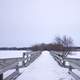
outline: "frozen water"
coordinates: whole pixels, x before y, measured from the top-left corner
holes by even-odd
[[[72,55],[68,55],[69,58],[80,58],[80,52],[78,51],[74,52],[76,51],[72,52]]]
[[[0,59],[3,58],[11,58],[22,57],[23,54],[22,53],[26,51],[0,51]]]

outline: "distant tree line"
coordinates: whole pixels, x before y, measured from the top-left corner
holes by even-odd
[[[46,50],[50,50],[48,51],[52,50],[57,51],[61,51],[63,53],[62,56],[66,56],[71,53],[69,52],[71,51],[70,48],[71,47],[73,46],[73,39],[71,37],[63,36],[62,38],[58,36],[56,37],[55,38],[55,39],[53,43],[45,44],[46,43],[37,44],[32,46],[31,49],[35,51],[38,50],[43,50],[41,51]]]
[[[30,47],[20,47],[22,48],[14,47],[1,47],[0,50],[29,50],[36,51],[41,50],[42,51],[46,50],[51,51],[52,50],[60,52],[62,52],[62,56],[66,56],[71,53],[72,48],[73,50],[78,49],[78,48],[79,47],[73,47],[73,39],[71,37],[63,36],[64,37],[57,36],[56,38],[55,36],[54,42],[46,44],[47,43],[36,44]],[[80,49],[80,46],[79,48]]]
[[[20,48],[16,47],[0,47],[0,50],[30,50],[30,47],[18,47]]]

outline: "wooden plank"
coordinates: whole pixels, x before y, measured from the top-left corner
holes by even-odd
[[[23,57],[19,57],[17,58],[6,58],[0,59],[0,62],[4,62],[15,61],[22,61],[23,59]]]
[[[22,62],[26,60],[28,58],[19,57],[21,58],[12,58],[0,59],[0,74],[4,73],[5,72],[10,69],[15,68],[16,68],[16,64],[17,66],[20,61]],[[41,51],[37,51],[32,53],[31,52],[30,61],[26,62],[25,66],[21,65],[20,67],[19,65],[19,68],[28,66],[28,65],[34,61],[41,53]]]
[[[33,61],[37,59],[37,57],[39,57],[41,53],[41,51],[35,51],[30,53],[31,55],[32,56],[28,57],[29,60],[25,63],[25,67],[26,67],[32,63]]]
[[[78,58],[64,58],[65,61],[70,61],[80,64],[80,59]]]
[[[14,80],[19,76],[21,75],[19,74],[22,74],[17,71],[14,72],[4,79],[5,80]]]
[[[0,74],[0,80],[3,80],[3,74]]]
[[[18,64],[19,63],[16,62],[12,63],[8,65],[2,66],[0,69],[0,74],[4,73],[5,72],[15,66],[15,68],[17,64],[18,66]]]
[[[26,56],[28,54],[32,54],[30,55],[34,54],[34,55],[42,52],[43,51],[28,51],[30,52],[25,52]]]
[[[75,78],[75,80],[80,80],[80,77],[73,72],[71,71],[67,72]]]
[[[80,59],[74,58],[62,58],[55,53],[52,53],[54,54],[50,54],[53,56],[54,56],[54,57],[58,63],[60,63],[59,65],[63,67],[63,65],[61,64],[61,60],[68,62],[69,62],[70,66],[69,66],[65,68],[69,68],[69,72],[68,73],[72,75],[75,79],[76,80],[80,80],[80,77],[74,73],[73,74],[72,69],[75,69],[73,68],[80,70]],[[65,64],[65,66],[66,66],[66,65]],[[70,67],[71,67],[71,68],[70,69]]]
[[[22,57],[18,58],[12,58],[0,59],[0,69],[2,69],[2,68],[12,64],[13,63],[18,62],[16,63],[24,61],[25,59]],[[16,67],[14,66],[12,68],[13,69]],[[10,68],[10,69],[11,69],[11,68]]]
[[[70,58],[64,58],[64,62],[65,61],[69,62],[70,66],[71,66],[76,69],[80,70],[80,59]]]
[[[80,66],[76,64],[71,62],[70,65],[71,66],[75,69],[76,69],[80,70]]]

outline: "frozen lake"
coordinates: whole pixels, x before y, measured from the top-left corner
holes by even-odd
[[[27,52],[25,51],[0,51],[0,59],[3,58],[11,58],[22,57],[23,56],[23,52]]]

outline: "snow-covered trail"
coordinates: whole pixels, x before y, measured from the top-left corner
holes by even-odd
[[[41,56],[36,59],[32,64],[25,69],[25,71],[15,80],[72,80],[70,75],[68,73],[67,74],[68,70],[61,67],[57,64],[57,63],[52,57],[49,53],[50,52],[43,52]]]

